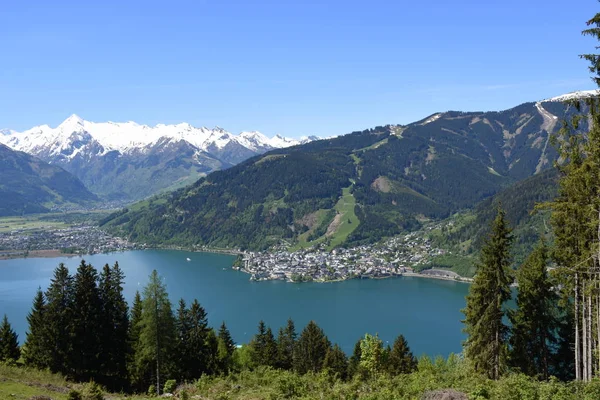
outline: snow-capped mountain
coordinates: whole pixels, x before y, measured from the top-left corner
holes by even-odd
[[[576,91],[561,95],[547,99],[546,99],[541,102],[560,102],[596,96],[600,95],[600,90],[587,90],[583,91]]]
[[[317,139],[313,136],[296,140],[276,135],[270,138],[256,131],[233,134],[221,128],[198,128],[186,123],[171,125],[160,124],[155,126],[142,125],[131,121],[121,123],[109,122],[99,123],[87,121],[76,115],[72,115],[55,128],[45,125],[37,126],[21,133],[5,129],[0,132],[0,142],[16,150],[20,150],[38,157],[45,161],[59,165],[76,175],[95,193],[114,198],[137,199],[180,184],[189,183],[201,175],[236,164],[248,158],[273,149],[296,145]]]

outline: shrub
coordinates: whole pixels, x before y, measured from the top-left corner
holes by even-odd
[[[171,394],[175,391],[177,384],[178,383],[174,380],[168,380],[165,382],[164,389],[164,393],[171,393]]]
[[[83,400],[80,392],[74,389],[72,389],[68,392],[67,399],[68,400]]]
[[[179,394],[180,399],[183,400],[189,400],[189,395],[187,391],[186,390],[182,390]]]
[[[153,384],[151,384],[148,389],[148,395],[151,396],[156,396],[157,392],[156,390],[156,386]]]
[[[102,390],[100,386],[96,383],[92,381],[85,386],[83,393],[83,400],[104,400],[104,398]]]

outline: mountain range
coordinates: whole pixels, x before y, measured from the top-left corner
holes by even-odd
[[[439,220],[461,210],[472,208],[502,190],[551,168],[558,155],[549,140],[561,127],[561,121],[581,112],[563,100],[594,95],[595,91],[570,94],[536,102],[528,102],[500,112],[465,112],[451,111],[434,114],[408,125],[388,125],[329,139],[273,150],[246,160],[231,168],[210,174],[189,186],[118,212],[102,222],[106,228],[136,241],[154,244],[181,244],[262,249],[281,242],[292,248],[321,244],[330,246],[366,243],[420,227],[424,221]],[[580,125],[582,132],[587,128],[585,119]]]
[[[40,213],[47,212],[54,207],[66,207],[71,206],[78,207],[90,205],[98,199],[75,177],[60,167],[48,164],[26,153],[12,150],[4,145],[0,144],[0,216],[19,215],[33,213]]]
[[[171,125],[160,124],[153,127],[132,122],[118,123],[111,122],[97,123],[84,120],[76,115],[72,115],[54,129],[47,125],[37,126],[21,133],[6,129],[0,131],[0,142],[15,150],[26,152],[54,165],[58,165],[76,176],[94,193],[111,200],[134,200],[143,198],[161,191],[175,188],[193,182],[200,177],[216,170],[228,168],[248,158],[275,149],[306,143],[319,138],[311,136],[298,140],[286,138],[279,135],[269,138],[259,132],[245,132],[235,135],[219,127],[212,129],[194,127],[186,123]]]

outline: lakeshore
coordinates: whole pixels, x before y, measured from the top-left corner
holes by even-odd
[[[231,268],[236,257],[224,254],[161,250],[135,250],[108,254],[85,255],[85,260],[98,269],[118,262],[125,274],[124,295],[130,306],[136,291],[143,289],[153,268],[157,270],[166,284],[172,305],[182,298],[189,304],[195,297],[208,312],[209,325],[217,328],[224,320],[238,344],[248,343],[256,332],[257,323],[263,319],[267,325],[276,330],[291,317],[298,326],[303,326],[313,319],[350,355],[357,339],[366,333],[377,334],[385,341],[391,341],[401,333],[406,336],[416,354],[447,355],[451,352],[460,352],[464,336],[461,331],[461,310],[469,286],[455,281],[406,276],[400,276],[387,279],[351,279],[339,282],[291,284],[283,281],[249,281],[249,276]],[[38,287],[47,288],[59,263],[64,263],[74,274],[81,260],[60,255],[60,257],[31,259],[25,258],[0,261],[0,304],[22,340],[26,338],[27,324],[26,318]]]

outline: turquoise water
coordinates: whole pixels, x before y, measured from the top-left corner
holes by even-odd
[[[294,284],[277,281],[249,282],[249,275],[230,269],[234,258],[228,255],[174,251],[146,250],[88,256],[83,258],[98,269],[107,263],[112,264],[117,260],[126,274],[125,295],[130,304],[137,289],[142,290],[151,271],[155,269],[163,276],[175,311],[178,299],[183,297],[188,303],[196,297],[207,311],[210,325],[217,327],[225,321],[237,343],[247,343],[256,331],[259,320],[263,319],[276,332],[290,316],[296,323],[298,331],[312,318],[321,326],[332,342],[338,342],[347,353],[351,353],[355,343],[365,333],[378,333],[383,340],[392,343],[398,334],[403,334],[415,354],[442,355],[461,351],[461,342],[465,339],[460,321],[463,316],[459,311],[464,307],[469,285],[458,282],[406,277],[381,280],[354,280],[331,283],[310,283]],[[81,258],[55,258],[18,259],[0,261],[0,315],[5,313],[23,342],[27,328],[26,317],[38,286],[45,290],[49,284],[54,268],[62,261],[74,273]]]

